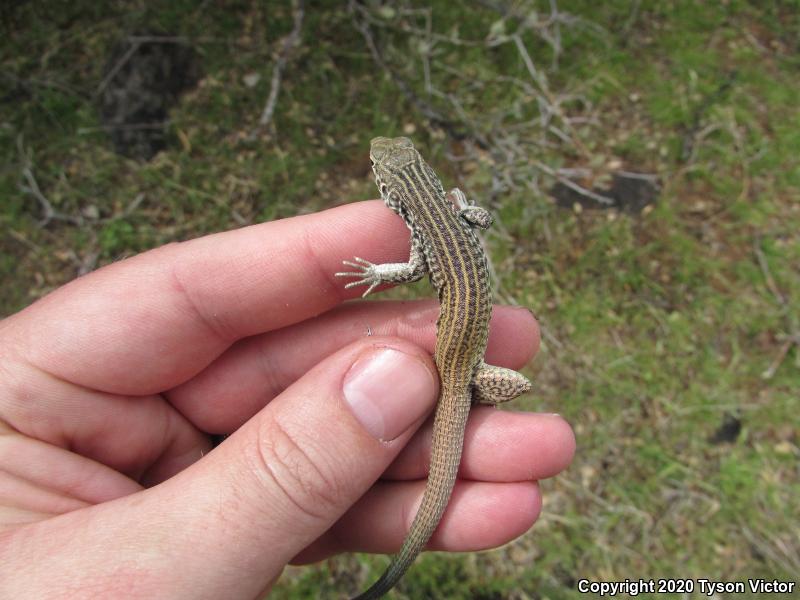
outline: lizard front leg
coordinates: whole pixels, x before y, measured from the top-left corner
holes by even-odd
[[[495,366],[482,362],[473,379],[473,403],[488,404],[494,405],[499,403],[508,401],[530,390],[532,386],[530,381],[520,373],[510,369]]]
[[[422,249],[422,243],[412,237],[410,256],[408,263],[386,263],[378,265],[356,256],[353,261],[342,261],[346,265],[359,271],[338,272],[334,275],[340,277],[360,277],[361,279],[346,284],[345,289],[360,285],[369,285],[362,297],[366,297],[376,287],[382,283],[408,283],[420,280],[429,270]]]

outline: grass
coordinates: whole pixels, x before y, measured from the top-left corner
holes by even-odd
[[[558,68],[550,68],[551,47],[530,37],[532,55],[547,72],[551,90],[581,89],[596,119],[575,132],[598,166],[617,159],[627,168],[658,173],[663,187],[658,202],[637,215],[597,210],[570,211],[557,208],[544,195],[519,186],[491,197],[502,231],[488,237],[505,296],[533,308],[549,334],[535,363],[536,393],[516,406],[564,414],[577,430],[579,452],[567,473],[543,484],[546,508],[533,531],[493,553],[424,556],[399,586],[398,597],[497,598],[578,598],[577,580],[623,580],[627,578],[791,579],[800,571],[798,450],[800,373],[797,343],[779,360],[789,335],[797,335],[800,291],[800,125],[796,105],[800,21],[796,4],[670,2],[601,5],[576,0],[558,6],[582,18],[584,26],[563,27]],[[0,54],[3,81],[12,83],[0,102],[0,314],[12,313],[90,268],[172,241],[373,196],[364,146],[369,137],[410,132],[448,179],[486,196],[491,180],[485,161],[455,167],[444,155],[459,145],[433,127],[374,65],[347,12],[332,1],[308,12],[301,45],[286,70],[271,134],[249,140],[269,90],[271,54],[292,26],[289,5],[262,8],[255,2],[146,4],[74,2],[48,11],[49,2],[25,3],[11,11]],[[111,43],[133,28],[157,28],[193,39],[204,69],[201,82],[171,113],[172,146],[147,164],[114,155],[90,102]],[[384,557],[339,557],[320,565],[290,570],[275,590],[276,598],[331,597],[362,587],[386,566]],[[506,46],[442,47],[441,63],[478,77],[503,71],[520,78],[526,72],[517,55]],[[479,40],[499,29],[497,12],[476,11],[467,16],[437,0],[431,12],[433,30]],[[85,217],[82,226],[56,221],[42,227],[40,205],[19,187],[26,163],[55,210]],[[470,90],[451,81],[471,119],[505,100],[506,89]],[[561,145],[536,158],[549,165],[588,166],[574,147]],[[409,39],[388,30],[386,35],[401,53]],[[418,90],[422,80],[418,69],[407,74]],[[252,88],[243,79],[253,73],[262,76]],[[536,112],[523,102],[520,115]]]

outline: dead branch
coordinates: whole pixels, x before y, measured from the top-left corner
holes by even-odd
[[[271,122],[275,110],[280,89],[282,74],[292,52],[299,42],[305,13],[304,6],[304,0],[292,0],[293,27],[290,33],[286,36],[273,68],[270,90],[265,106],[259,119],[258,125],[254,134],[266,127]]]
[[[25,150],[22,134],[17,139],[17,144],[18,152],[22,160],[22,166],[21,173],[27,185],[20,182],[18,187],[22,192],[33,196],[38,202],[42,210],[43,216],[38,223],[40,227],[44,227],[54,220],[62,221],[81,226],[84,222],[83,217],[69,215],[58,211],[54,208],[48,199],[42,192],[34,175],[33,171],[31,158]]]
[[[796,345],[800,350],[800,327],[789,311],[789,304],[785,296],[779,289],[771,273],[768,262],[761,247],[760,237],[753,240],[753,250],[767,287],[784,313],[787,323],[788,334],[782,334],[783,341],[775,357],[766,370],[761,373],[762,379],[771,379],[776,373],[792,346]]]
[[[142,43],[137,41],[132,43],[129,47],[102,80],[94,92],[94,96],[97,97],[104,91],[107,86],[125,65],[139,48]]]
[[[371,56],[381,72],[386,73],[409,101],[429,120],[431,124],[442,129],[455,139],[463,139],[469,135],[455,122],[445,117],[428,102],[419,96],[410,84],[392,68],[384,58],[375,41],[369,26],[369,19],[364,16],[368,14],[368,10],[355,0],[350,0],[349,9],[353,18],[354,25],[364,39]]]

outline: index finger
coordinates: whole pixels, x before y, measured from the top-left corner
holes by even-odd
[[[48,373],[77,384],[107,392],[132,395],[157,393],[189,379],[238,339],[292,324],[323,312],[359,292],[345,292],[342,283],[333,277],[343,261],[358,253],[380,262],[404,260],[408,257],[408,233],[402,221],[377,200],[350,204],[313,214],[271,222],[165,246],[108,266],[71,282],[9,319],[0,335],[19,339],[14,344],[21,357]]]

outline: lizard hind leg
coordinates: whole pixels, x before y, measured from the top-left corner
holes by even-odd
[[[483,362],[477,371],[473,379],[473,403],[495,405],[499,403],[508,401],[531,390],[532,383],[520,373],[510,369],[489,365]]]
[[[447,199],[454,205],[458,213],[471,227],[486,230],[492,225],[493,219],[490,213],[484,208],[474,205],[467,199],[465,193],[458,188],[454,188],[446,194]]]

